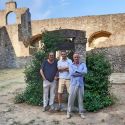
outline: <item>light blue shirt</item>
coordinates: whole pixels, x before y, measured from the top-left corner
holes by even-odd
[[[66,60],[62,60],[62,59],[58,61],[58,65],[57,63],[58,66],[56,67],[61,68],[68,67],[69,68],[72,63],[72,61],[71,60],[67,58]],[[59,78],[68,79],[70,79],[70,76],[68,71],[63,71],[65,72],[59,72]]]
[[[87,72],[87,68],[85,63],[74,64],[73,62],[72,66],[71,64],[69,70],[71,80],[70,83],[71,86],[76,86],[83,87],[84,85],[84,80],[83,77],[84,79],[84,74],[88,73]]]

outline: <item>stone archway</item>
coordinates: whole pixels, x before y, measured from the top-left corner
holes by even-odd
[[[63,35],[65,37],[69,39],[72,39],[72,41],[74,45],[74,51],[79,53],[81,56],[81,60],[84,61],[86,60],[86,43],[87,41],[86,36],[86,32],[84,31],[79,30],[67,29],[62,29],[58,30],[48,31],[49,32],[56,32],[54,33],[58,32],[58,33]],[[29,44],[32,45],[32,44],[37,42],[41,40],[42,38],[42,34],[38,34],[34,36],[29,40]],[[68,50],[68,47],[72,47],[70,45],[68,46],[69,43],[65,42],[67,43],[62,43],[64,44],[59,46],[62,47],[64,48],[65,46]]]
[[[89,37],[88,42],[88,47],[92,48],[91,49],[95,48],[99,48],[106,47],[106,43],[108,45],[107,43],[109,43],[109,39],[111,35],[111,33],[107,31],[99,31],[94,33]]]
[[[32,37],[29,41],[29,54],[32,55],[37,51],[41,49],[42,49],[43,43],[42,45],[41,38],[42,40],[42,35],[40,34],[36,34],[38,35],[32,36]]]
[[[16,24],[16,16],[15,12],[11,11],[7,13],[6,18],[6,25]]]

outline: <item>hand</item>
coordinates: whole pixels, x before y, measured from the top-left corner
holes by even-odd
[[[62,72],[66,71],[66,68],[64,67],[62,68],[60,68],[60,72]]]
[[[43,78],[43,80],[46,80],[46,78]]]
[[[58,79],[59,78],[55,76],[54,79],[55,80],[57,81]]]
[[[69,68],[68,67],[64,67],[63,70],[65,71],[69,71]]]

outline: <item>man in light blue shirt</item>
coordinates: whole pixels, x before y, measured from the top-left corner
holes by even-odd
[[[74,105],[74,100],[75,102],[76,95],[78,95],[78,99],[79,113],[81,117],[81,118],[85,118],[83,112],[83,103],[84,87],[84,74],[87,73],[87,68],[85,63],[80,62],[80,57],[78,53],[75,53],[73,56],[74,61],[72,65],[70,66],[69,71],[71,80],[70,83],[69,95],[68,102],[67,116],[68,120],[71,116],[71,112]]]

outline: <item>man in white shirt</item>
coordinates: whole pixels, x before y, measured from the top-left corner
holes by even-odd
[[[69,88],[70,80],[69,71],[69,67],[72,63],[72,61],[71,60],[67,58],[67,54],[66,51],[62,51],[61,53],[62,59],[59,60],[57,65],[59,73],[59,78],[58,93],[58,99],[59,105],[59,109],[60,111],[62,107],[61,103],[62,105],[62,95],[64,90],[64,86],[66,86],[67,91],[69,94]]]

